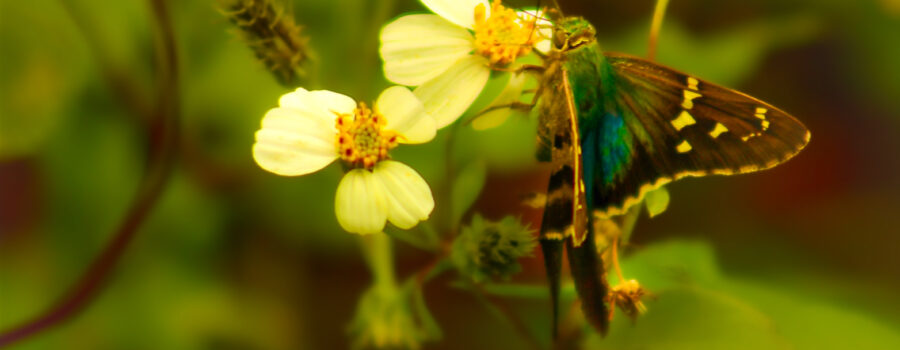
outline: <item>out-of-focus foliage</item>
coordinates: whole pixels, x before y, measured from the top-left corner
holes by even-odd
[[[653,300],[647,302],[649,311],[634,323],[615,321],[607,339],[594,336],[588,339],[588,348],[609,347],[620,349],[664,348],[669,349],[713,349],[718,348],[741,349],[783,349],[804,348],[837,349],[854,347],[880,349],[900,347],[900,336],[893,327],[885,326],[876,318],[810,296],[795,283],[778,284],[770,281],[731,277],[721,271],[711,247],[707,244],[691,241],[668,241],[642,249],[623,262],[623,269],[654,293]]]
[[[607,338],[589,336],[585,344],[599,348],[899,348],[900,310],[895,211],[900,210],[900,64],[900,12],[895,0],[860,1],[826,0],[732,2],[689,0],[672,2],[659,42],[658,61],[688,73],[750,93],[793,113],[812,129],[812,144],[794,160],[769,172],[739,177],[688,180],[666,186],[673,198],[665,212],[652,220],[642,216],[624,256],[625,278],[637,278],[654,296],[645,301],[650,310],[633,324],[619,313]],[[334,190],[342,172],[338,164],[299,179],[266,174],[253,163],[250,148],[261,117],[289,89],[280,85],[217,9],[216,1],[169,1],[178,49],[182,108],[179,159],[174,177],[97,300],[73,320],[14,347],[18,349],[296,349],[347,348],[353,339],[346,332],[370,278],[354,237],[341,231],[334,217]],[[147,146],[141,116],[130,112],[154,99],[154,30],[146,1],[33,1],[0,1],[0,329],[8,329],[48,308],[72,285],[108,240],[144,176]],[[535,120],[516,114],[497,128],[478,132],[467,126],[442,130],[433,143],[399,149],[391,155],[418,170],[434,189],[437,223],[467,222],[467,212],[483,212],[487,221],[518,214],[528,224],[540,218],[520,205],[519,195],[546,189],[546,171],[534,163]],[[316,0],[287,3],[308,37],[314,56],[306,88],[332,90],[371,101],[388,85],[380,71],[377,36],[381,25],[403,12],[426,12],[418,1]],[[433,348],[523,348],[522,336],[472,298],[437,277],[422,290],[413,288],[408,308],[425,316],[429,308],[443,330],[443,341],[426,345]],[[597,25],[603,48],[643,56],[652,2],[560,0],[567,14],[586,16]],[[549,313],[540,254],[519,261],[522,271],[508,284],[484,286],[490,292],[503,296],[543,344],[549,344]],[[405,245],[399,245],[396,259],[400,276],[414,275],[429,257]],[[497,74],[463,121],[494,100],[508,76]],[[116,80],[128,80],[139,100],[122,99]],[[515,6],[531,6],[535,1],[508,1]],[[672,237],[690,237],[692,241],[664,241]]]
[[[439,340],[441,336],[440,330],[427,308],[418,285],[412,281],[401,287],[387,288],[376,286],[366,291],[360,299],[355,316],[349,326],[354,348],[365,348],[369,347],[419,349],[424,342]]]
[[[0,78],[0,159],[32,154],[40,150],[43,144],[59,126],[66,107],[71,109],[93,69],[89,65],[87,51],[79,37],[72,21],[55,1],[37,1],[31,6],[21,6],[8,2],[0,3],[0,29],[4,36],[0,43]]]

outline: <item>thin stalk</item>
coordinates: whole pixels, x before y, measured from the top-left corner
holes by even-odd
[[[649,45],[647,57],[651,61],[655,60],[657,51],[657,41],[665,15],[666,9],[669,2],[668,0],[658,0],[655,8],[651,25],[649,40]]]
[[[373,276],[373,285],[377,288],[389,292],[396,288],[396,278],[393,263],[393,254],[391,238],[383,233],[379,233],[361,237],[363,245],[363,251]]]
[[[444,176],[445,181],[442,187],[444,200],[449,204],[445,207],[449,210],[443,210],[447,214],[442,217],[444,223],[443,227],[447,228],[447,232],[458,234],[460,222],[451,222],[452,218],[452,210],[449,209],[454,208],[453,197],[453,184],[457,174],[455,155],[455,148],[457,139],[463,125],[459,120],[449,126],[446,134],[447,140],[445,146],[445,150],[444,163],[445,167]],[[452,236],[448,239],[452,242]]]

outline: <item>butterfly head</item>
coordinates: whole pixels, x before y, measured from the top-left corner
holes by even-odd
[[[596,42],[596,33],[594,28],[586,19],[579,17],[567,17],[558,21],[555,27],[553,37],[553,44],[556,50],[567,51],[574,50],[579,48]]]

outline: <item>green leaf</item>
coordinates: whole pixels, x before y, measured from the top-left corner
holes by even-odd
[[[770,318],[744,301],[722,292],[701,288],[678,288],[660,292],[656,300],[649,303],[649,311],[637,320],[634,326],[620,313],[616,314],[608,339],[600,339],[595,334],[588,339],[589,348],[636,349],[779,349],[790,348],[789,343],[779,335]]]
[[[439,248],[440,242],[436,234],[431,230],[424,227],[418,227],[414,230],[404,230],[391,226],[385,226],[384,233],[393,238],[402,241],[415,247],[424,250],[434,251]],[[422,226],[427,225],[424,222]]]
[[[637,252],[628,256],[620,261],[627,278],[635,277],[648,289],[653,292],[668,288],[701,285],[711,286],[721,278],[712,247],[707,243],[698,241],[680,240],[675,240],[653,244],[643,248]],[[610,283],[614,285],[615,277],[611,275]]]
[[[406,283],[407,293],[409,294],[411,307],[413,315],[418,322],[422,338],[432,340],[441,340],[443,333],[439,325],[428,308],[425,302],[422,290],[422,286],[417,283],[415,279],[411,279]]]
[[[617,312],[609,336],[602,340],[595,334],[587,339],[588,348],[599,347],[622,349],[769,349],[792,348],[810,349],[827,348],[900,348],[900,336],[895,327],[878,318],[853,309],[844,302],[824,298],[822,291],[842,288],[847,282],[835,282],[832,277],[819,279],[813,273],[792,267],[789,260],[784,262],[784,272],[794,276],[803,276],[803,282],[794,284],[781,282],[775,279],[745,280],[720,270],[712,248],[709,244],[695,241],[670,241],[651,245],[622,260],[622,268],[627,278],[636,278],[650,293],[651,297],[644,300],[649,311],[632,324]],[[770,255],[766,259],[791,259],[783,256]],[[857,290],[857,298],[870,297]],[[610,285],[617,285],[616,278],[611,276]],[[815,284],[815,288],[809,290],[808,284]]]
[[[487,168],[484,162],[480,161],[475,161],[470,163],[460,171],[453,183],[452,194],[452,207],[451,218],[453,225],[457,225],[460,221],[465,213],[474,203],[483,188],[486,178],[487,172]]]
[[[723,286],[723,290],[753,305],[770,317],[780,333],[799,349],[900,349],[900,333],[895,325],[891,325],[879,318],[868,315],[842,303],[832,300],[822,300],[817,292],[799,291],[791,287],[769,281],[748,281],[729,279]],[[836,282],[824,282],[823,288],[837,289]],[[868,298],[865,292],[857,291],[857,298]],[[812,283],[814,276],[804,276],[808,283]],[[823,280],[816,283],[821,285]]]
[[[661,187],[647,193],[644,198],[644,201],[648,211],[649,216],[652,218],[666,211],[669,201],[670,197],[669,193],[665,187]]]

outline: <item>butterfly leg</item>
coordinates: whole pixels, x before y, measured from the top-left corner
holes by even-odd
[[[479,117],[493,111],[505,109],[510,109],[523,112],[530,112],[534,108],[534,104],[530,103],[517,102],[513,102],[513,103],[491,106],[464,120],[463,123],[465,126],[470,124]]]
[[[546,69],[544,66],[528,64],[524,64],[513,68],[509,67],[491,67],[491,69],[496,71],[507,72],[515,74],[528,73],[542,75]]]

